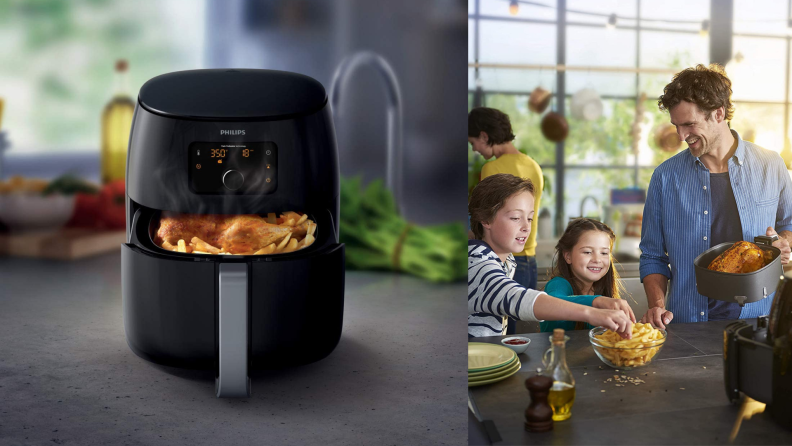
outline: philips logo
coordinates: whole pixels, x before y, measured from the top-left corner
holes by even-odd
[[[245,130],[220,130],[220,134],[223,135],[245,135]]]

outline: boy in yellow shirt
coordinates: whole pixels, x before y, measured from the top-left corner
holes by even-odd
[[[483,107],[476,107],[469,113],[468,130],[469,135],[468,139],[474,151],[478,152],[486,159],[494,158],[496,159],[483,165],[481,179],[500,173],[511,174],[520,178],[528,178],[535,185],[534,198],[534,218],[531,224],[531,230],[522,252],[513,253],[517,263],[514,279],[523,286],[530,289],[536,289],[538,276],[535,254],[536,247],[537,221],[539,213],[540,202],[544,184],[540,166],[530,157],[518,151],[513,143],[514,136],[508,115],[496,109]],[[508,325],[508,334],[514,333],[515,323]]]

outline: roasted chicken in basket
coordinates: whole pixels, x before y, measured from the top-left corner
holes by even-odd
[[[746,241],[742,241],[736,243],[713,260],[708,267],[709,270],[731,273],[748,273],[756,271],[764,267],[772,261],[772,253],[761,249],[758,245]]]
[[[309,246],[314,240],[313,234],[317,225],[305,215],[301,215],[293,212],[288,212],[275,219],[275,214],[270,214],[269,218],[264,218],[258,215],[214,215],[163,213],[154,240],[156,244],[168,250],[184,252],[243,255],[248,254],[269,254],[291,252]]]

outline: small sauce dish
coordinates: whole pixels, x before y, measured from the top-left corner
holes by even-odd
[[[501,344],[513,350],[516,354],[520,354],[526,351],[529,345],[531,340],[525,337],[507,337],[502,340]]]

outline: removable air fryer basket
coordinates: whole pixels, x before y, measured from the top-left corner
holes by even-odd
[[[765,245],[758,245],[761,249],[771,251],[773,258],[772,262],[759,270],[749,273],[726,273],[707,269],[710,263],[718,256],[733,246],[735,242],[726,242],[711,248],[698,256],[694,261],[696,284],[698,293],[709,298],[729,302],[734,302],[743,305],[761,300],[770,295],[774,292],[783,273],[780,257],[780,250],[776,247]]]
[[[173,253],[163,250],[158,256],[136,244],[124,244],[122,248],[122,264],[127,280],[123,280],[123,295],[135,297],[123,299],[124,321],[129,346],[137,355],[153,362],[169,366],[212,370],[216,368],[219,343],[217,338],[218,272],[221,265],[238,264],[246,269],[249,290],[248,309],[248,364],[251,369],[273,368],[298,365],[319,360],[331,353],[339,341],[343,322],[344,256],[343,245],[331,244],[309,251],[271,256],[216,256]]]

